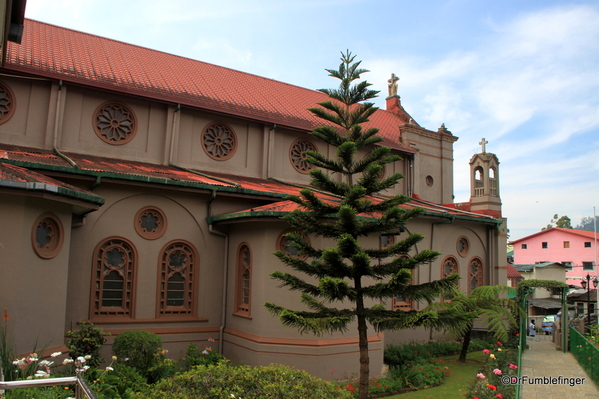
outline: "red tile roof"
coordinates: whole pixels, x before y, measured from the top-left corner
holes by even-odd
[[[595,232],[582,230],[561,228],[554,227],[554,228],[547,229],[533,234],[510,242],[509,245],[515,244],[520,242],[531,238],[535,236],[542,235],[554,232],[562,232],[575,235],[581,236],[587,238],[595,239],[595,235],[599,240],[599,233],[595,234]]]
[[[279,202],[225,214],[218,215],[213,217],[214,221],[230,220],[234,219],[260,216],[278,216],[279,213],[286,213],[300,208],[299,204],[289,201]],[[491,221],[500,224],[499,220],[483,215],[451,209],[443,206],[418,199],[412,199],[400,206],[405,209],[422,208],[426,213],[444,217],[471,218],[479,220],[480,222]],[[380,198],[370,198],[376,203]],[[297,195],[297,192],[292,193]],[[325,201],[325,196],[322,196]]]
[[[78,170],[92,172],[100,172],[104,174],[112,174],[116,177],[135,176],[156,179],[163,179],[219,186],[235,187],[235,185],[172,167],[135,161],[129,161],[67,152],[63,153],[78,166],[74,169],[69,162],[52,151],[46,150],[0,144],[0,161],[5,160],[15,162],[21,165],[36,167],[43,165],[48,168],[63,168],[74,173]]]
[[[3,161],[34,169],[52,170],[76,174],[96,175],[118,179],[143,181],[170,184],[178,182],[201,184],[208,189],[222,187],[230,191],[241,191],[255,195],[264,194],[269,196],[282,197],[286,195],[297,194],[300,189],[308,186],[267,179],[202,171],[136,161],[130,161],[68,152],[62,153],[77,165],[74,167],[66,160],[49,150],[44,150],[5,144],[0,144],[0,166]]]
[[[508,263],[507,266],[507,278],[510,279],[518,280],[525,279],[511,263]]]
[[[44,175],[28,169],[14,165],[0,163],[0,187],[23,190],[37,191],[41,191],[57,195],[60,195],[82,200],[99,205],[104,204],[104,199],[100,196],[98,196],[91,192],[48,177]]]
[[[327,96],[320,92],[211,64],[165,53],[28,19],[26,19],[22,44],[8,42],[5,69],[130,94],[137,95],[161,101],[214,111],[308,131],[324,122],[310,113],[306,108],[315,107],[316,103],[328,100]],[[385,145],[410,153],[415,151],[399,142],[399,125],[403,123],[399,116],[391,112],[378,110],[364,127],[374,126],[380,129],[380,135],[386,140]]]
[[[242,192],[252,195],[265,195],[279,198],[288,195],[298,195],[300,189],[310,186],[274,180],[202,171],[184,170],[177,167],[116,159],[68,152],[63,154],[76,164],[75,168],[66,160],[51,151],[0,144],[0,166],[18,168],[1,162],[15,163],[22,166],[78,174],[82,173],[93,176],[102,176],[126,180],[133,180],[156,183],[171,184],[178,182],[201,184],[203,188]],[[491,217],[448,207],[423,200],[416,196],[401,207],[408,209],[417,207],[423,209],[430,215],[476,219],[480,221],[501,222]],[[289,201],[282,201],[221,216],[227,219],[249,216],[253,213],[289,212],[299,206]],[[338,199],[330,194],[321,193],[317,195],[324,200],[335,201]],[[18,169],[24,171],[48,179],[44,175],[22,168]],[[383,197],[374,197],[374,201],[380,201]]]

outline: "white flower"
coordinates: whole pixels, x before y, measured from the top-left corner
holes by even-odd
[[[54,358],[59,356],[62,355],[62,352],[55,352],[51,354],[51,357]]]
[[[81,363],[85,363],[86,361],[86,359],[84,357],[80,356],[78,357],[77,357],[76,361]]]
[[[109,366],[107,366],[106,369],[108,371],[114,371],[114,368],[113,368]]]
[[[117,359],[117,356],[114,356],[113,354],[112,359],[114,361],[118,360]]]
[[[85,355],[85,359],[87,360],[91,359],[92,356],[90,355]]]
[[[89,369],[91,367],[87,365],[83,367],[84,372],[85,371]]]
[[[75,361],[71,358],[65,358],[62,363],[64,365],[69,364],[74,362]]]
[[[202,353],[204,354],[208,354],[209,352],[207,350],[203,350]]]
[[[34,376],[38,378],[48,378],[50,375],[44,371],[40,370],[38,370],[35,374]]]

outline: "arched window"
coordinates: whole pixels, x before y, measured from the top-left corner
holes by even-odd
[[[483,279],[483,266],[482,262],[480,258],[476,257],[471,260],[469,264],[468,271],[468,293],[469,293],[476,288],[484,284]]]
[[[392,310],[395,311],[400,310],[405,311],[409,311],[415,309],[415,304],[414,300],[403,296],[395,296],[392,301]],[[410,257],[407,255],[400,255],[399,258],[409,259]],[[412,285],[414,282],[414,270],[412,270]]]
[[[236,305],[234,314],[241,316],[250,317],[251,313],[251,287],[252,265],[252,257],[250,248],[246,243],[242,243],[239,248],[237,254],[236,283],[236,296],[235,301]]]
[[[158,292],[158,316],[173,315],[193,315],[195,308],[195,299],[196,295],[195,290],[196,282],[199,266],[199,257],[193,245],[186,241],[179,240],[168,243],[162,250],[159,265]]]
[[[455,273],[459,273],[459,268],[457,260],[452,256],[448,256],[443,262],[442,266],[442,270],[441,277],[444,278],[449,277],[450,275]]]
[[[455,273],[459,273],[459,266],[458,262],[456,258],[452,256],[447,256],[444,260],[442,264],[441,271],[441,278],[446,278]],[[452,298],[445,296],[441,299],[444,301],[448,301]],[[457,282],[456,285],[457,287]]]
[[[94,250],[92,284],[91,317],[116,316],[134,317],[134,297],[137,263],[137,253],[132,243],[121,237],[110,237],[99,243]]]

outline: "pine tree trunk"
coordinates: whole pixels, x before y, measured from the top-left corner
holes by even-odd
[[[470,326],[469,326],[464,335],[461,352],[458,361],[462,363],[465,363],[471,338],[472,328],[474,327]]]
[[[359,399],[368,399],[369,371],[368,337],[367,326],[366,319],[364,315],[364,302],[362,297],[359,297],[356,302],[357,318],[358,326],[360,371],[359,382]]]

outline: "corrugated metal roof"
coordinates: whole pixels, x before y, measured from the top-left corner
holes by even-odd
[[[172,103],[185,105],[309,131],[325,122],[306,110],[330,99],[324,93],[215,65],[56,26],[32,20],[26,19],[22,44],[8,42],[5,68],[11,70],[150,98]],[[413,149],[399,142],[399,126],[404,124],[400,117],[392,112],[378,110],[364,126],[380,128],[380,134],[386,141],[385,145],[413,154]]]
[[[26,168],[8,164],[0,163],[0,187],[18,190],[22,190],[37,191],[84,201],[98,205],[104,204],[104,198],[95,194],[90,191],[79,188],[49,177]]]

